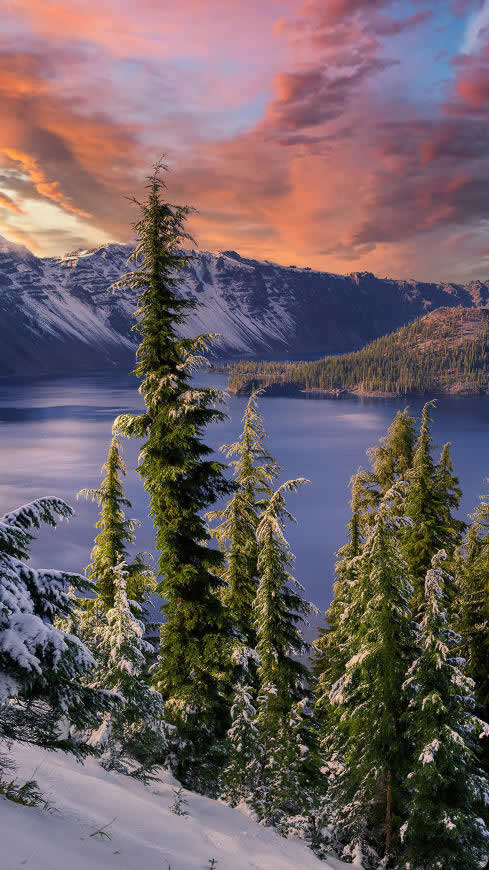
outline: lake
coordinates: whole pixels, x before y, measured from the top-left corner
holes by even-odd
[[[110,438],[113,418],[121,412],[137,410],[143,407],[134,377],[111,373],[81,377],[31,380],[0,379],[0,514],[42,495],[58,495],[75,507],[77,517],[53,530],[43,530],[33,548],[33,565],[81,572],[89,560],[98,506],[74,498],[81,487],[97,487]],[[319,608],[324,611],[331,598],[335,550],[345,541],[345,528],[349,518],[347,483],[352,473],[366,462],[365,450],[383,436],[397,409],[408,404],[414,414],[422,408],[423,400],[348,399],[336,400],[313,397],[264,397],[260,402],[269,436],[269,448],[283,468],[282,481],[294,477],[307,477],[311,483],[289,498],[289,506],[298,523],[289,527],[288,536],[296,557],[295,573]],[[452,441],[452,453],[464,493],[461,516],[473,510],[480,494],[489,490],[483,479],[489,475],[489,397],[439,399],[433,430],[435,444]],[[126,495],[133,503],[131,514],[144,522],[138,538],[138,550],[153,551],[151,522],[147,518],[147,498],[133,469],[137,461],[138,445],[124,440],[124,456],[129,468],[125,484]],[[215,448],[238,437],[246,399],[230,395],[226,397],[227,422],[209,428],[207,442]],[[201,383],[225,388],[225,375],[207,374],[199,377]]]

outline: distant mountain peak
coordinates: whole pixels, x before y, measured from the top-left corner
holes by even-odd
[[[199,303],[183,328],[183,334],[218,333],[224,337],[215,352],[228,358],[278,359],[308,357],[354,350],[439,306],[489,307],[489,283],[477,282],[467,285],[397,281],[378,278],[366,271],[343,275],[249,259],[232,250],[219,253],[192,251],[188,264],[180,274],[182,295]],[[133,331],[136,292],[124,290],[114,294],[105,292],[128,269],[127,260],[135,245],[109,242],[56,257],[37,258],[21,246],[0,239],[0,341],[0,374],[36,374],[103,369],[109,366],[133,367],[136,337]]]

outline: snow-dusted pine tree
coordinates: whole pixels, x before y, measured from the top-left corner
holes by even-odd
[[[319,773],[319,758],[314,749],[314,742],[304,710],[309,674],[307,668],[299,658],[309,648],[303,637],[301,623],[306,615],[317,611],[313,605],[302,598],[303,590],[289,573],[294,558],[285,537],[285,522],[292,518],[286,507],[285,493],[295,491],[305,482],[304,478],[285,482],[264,503],[257,530],[257,540],[259,545],[258,572],[260,579],[254,609],[257,638],[257,649],[260,659],[258,673],[260,687],[257,703],[257,726],[263,751],[261,765],[260,786],[256,790],[252,804],[259,818],[268,824],[279,826],[285,831],[290,818],[297,818],[310,809],[312,792],[316,786]]]
[[[333,745],[344,745],[344,750],[331,784],[331,800],[333,808],[333,822],[349,842],[350,856],[355,848],[363,851],[376,850],[387,860],[394,853],[396,824],[402,801],[403,778],[408,750],[402,722],[404,704],[402,687],[407,668],[413,657],[414,635],[409,602],[412,591],[405,562],[400,553],[397,537],[400,520],[392,512],[392,502],[397,501],[398,491],[391,490],[384,497],[377,512],[375,524],[362,549],[355,593],[357,606],[348,647],[350,654],[344,673],[331,689],[330,702],[338,707],[338,712],[332,723],[339,733],[331,737]]]
[[[472,523],[468,529],[464,543],[464,557],[459,566],[459,576],[460,586],[458,607],[460,618],[458,624],[458,628],[462,637],[462,651],[467,660],[466,672],[475,682],[476,713],[485,721],[489,723],[489,496],[482,496],[480,503],[472,516]],[[485,765],[489,770],[489,746],[484,753],[486,758]],[[489,742],[485,740],[484,745]]]
[[[221,449],[231,461],[237,486],[225,507],[208,514],[209,519],[220,524],[212,531],[226,555],[226,564],[223,576],[227,586],[224,592],[224,599],[231,612],[239,641],[249,648],[254,649],[256,645],[256,631],[253,622],[253,607],[258,585],[258,546],[256,538],[260,506],[264,498],[272,493],[271,486],[279,471],[277,464],[265,448],[266,432],[264,428],[262,415],[258,409],[258,396],[264,391],[256,391],[250,396],[243,419],[243,430],[238,440],[231,444],[223,445]]]
[[[361,510],[363,485],[362,472],[358,472],[351,480],[352,496],[351,501],[352,517],[348,527],[348,541],[337,553],[338,558],[335,568],[335,578],[333,599],[326,613],[326,626],[320,630],[318,639],[314,643],[315,657],[313,663],[313,672],[317,678],[316,697],[316,715],[327,718],[330,709],[329,696],[332,686],[343,674],[348,657],[348,643],[352,633],[353,608],[355,607],[355,585],[363,539]]]
[[[293,705],[289,713],[281,715],[279,726],[273,733],[269,745],[262,776],[262,788],[260,798],[259,815],[263,821],[278,828],[284,836],[295,835],[319,846],[318,813],[322,780],[314,730],[311,720],[311,711],[308,707],[308,702],[306,698]]]
[[[101,510],[95,527],[101,530],[95,540],[95,544],[91,554],[91,561],[85,570],[88,576],[95,584],[99,602],[105,612],[114,606],[116,582],[115,568],[120,561],[124,560],[126,564],[126,580],[128,595],[131,600],[142,602],[155,587],[154,577],[144,558],[144,554],[140,553],[130,560],[127,547],[135,542],[135,529],[141,524],[135,519],[128,519],[125,514],[126,509],[131,508],[131,503],[124,495],[121,478],[126,472],[126,466],[121,455],[121,445],[118,437],[113,437],[109,448],[107,460],[102,469],[107,474],[98,489],[83,489],[77,494],[77,498],[84,496],[99,504]],[[85,604],[89,606],[89,598]]]
[[[414,605],[417,610],[423,600],[426,571],[430,568],[432,554],[443,548],[451,556],[461,540],[461,523],[451,516],[451,508],[458,503],[459,495],[457,482],[452,473],[452,467],[447,446],[444,450],[440,466],[435,465],[432,455],[432,445],[430,408],[434,403],[429,401],[423,408],[420,432],[411,468],[406,475],[408,485],[402,513],[412,521],[405,531],[403,549],[414,587]]]
[[[137,268],[114,285],[114,289],[129,287],[139,291],[136,332],[140,335],[136,370],[146,409],[140,415],[124,414],[114,422],[114,432],[143,439],[138,470],[150,498],[150,512],[154,523],[156,545],[160,553],[158,565],[158,593],[166,600],[162,610],[166,618],[161,631],[161,654],[153,676],[155,685],[162,693],[168,718],[176,725],[179,741],[172,756],[177,777],[188,786],[211,791],[217,779],[213,757],[229,726],[231,621],[219,595],[225,581],[219,576],[224,554],[207,546],[210,536],[202,515],[218,499],[230,493],[234,486],[225,479],[222,466],[202,439],[207,424],[223,419],[223,413],[215,407],[221,396],[215,389],[194,387],[191,381],[192,372],[203,363],[202,355],[213,337],[179,338],[177,331],[198,303],[181,296],[179,272],[188,260],[181,248],[189,238],[184,226],[190,208],[172,205],[161,198],[165,186],[160,174],[165,167],[159,162],[147,182],[148,196],[139,206],[141,216],[134,228],[139,240],[132,258]]]
[[[97,726],[104,712],[113,708],[115,701],[107,693],[85,686],[84,680],[95,665],[94,657],[78,638],[54,625],[56,621],[69,619],[73,606],[73,600],[68,591],[69,584],[84,592],[92,588],[91,582],[82,576],[61,571],[32,568],[27,562],[34,529],[40,528],[42,522],[54,527],[59,520],[72,516],[72,509],[61,499],[46,496],[0,517],[0,737],[34,742],[44,747],[65,749],[81,755],[88,750],[85,744],[71,737],[69,724],[78,730]]]
[[[167,727],[165,722],[163,701],[159,692],[151,688],[147,683],[148,667],[154,652],[153,647],[144,639],[145,627],[143,622],[134,616],[134,611],[141,608],[137,603],[128,599],[126,586],[127,580],[127,567],[122,560],[112,568],[114,604],[108,611],[98,632],[97,647],[101,662],[95,676],[94,686],[110,691],[122,699],[122,705],[111,714],[107,714],[101,727],[91,735],[91,744],[101,748],[103,752],[102,764],[109,769],[114,769],[144,779],[150,776],[153,766],[164,763],[167,753]]]
[[[235,691],[231,712],[232,725],[227,734],[227,764],[223,772],[221,783],[221,798],[234,806],[240,803],[252,804],[260,781],[260,773],[263,751],[260,742],[259,732],[255,724],[256,710],[252,700],[252,687],[243,685],[238,685]]]
[[[489,853],[489,833],[481,817],[481,808],[489,803],[489,784],[478,766],[476,753],[480,735],[489,728],[474,715],[473,681],[463,673],[464,661],[457,657],[456,650],[460,640],[447,623],[445,586],[453,581],[442,571],[446,553],[441,550],[432,560],[432,566],[426,574],[424,603],[419,630],[419,655],[411,666],[405,684],[405,692],[410,700],[406,716],[408,734],[414,747],[414,761],[408,777],[410,796],[407,821],[402,828],[402,838],[406,852],[401,866],[407,870],[452,870],[457,867],[478,870]]]
[[[381,494],[385,494],[398,480],[404,479],[408,470],[412,464],[416,442],[416,421],[407,408],[402,411],[397,411],[395,418],[388,430],[387,435],[380,440],[379,444],[371,448],[367,452],[371,462],[373,476]]]
[[[294,519],[286,508],[285,493],[297,491],[306,480],[300,478],[283,483],[264,503],[257,530],[257,539],[259,547],[258,564],[259,584],[254,605],[255,628],[257,633],[257,649],[260,659],[258,674],[261,688],[274,686],[277,711],[288,712],[295,701],[302,700],[309,669],[297,658],[310,649],[302,634],[301,625],[306,614],[317,612],[314,606],[302,598],[303,588],[292,576],[289,570],[294,558],[284,534],[285,522]]]

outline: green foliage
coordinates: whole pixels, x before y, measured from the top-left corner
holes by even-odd
[[[351,631],[351,621],[346,621],[346,614],[352,603],[354,585],[357,574],[358,556],[360,555],[363,539],[361,532],[362,519],[361,515],[363,486],[362,475],[359,471],[351,480],[352,497],[351,501],[352,517],[348,525],[348,541],[337,553],[338,558],[335,568],[335,578],[333,599],[326,613],[326,626],[320,629],[319,636],[314,645],[314,659],[312,665],[313,672],[318,679],[316,713],[329,709],[329,693],[332,686],[344,671],[348,656],[347,649],[348,638]]]
[[[101,471],[106,471],[106,476],[99,489],[83,489],[77,494],[77,498],[84,496],[99,504],[101,508],[96,528],[101,529],[91,554],[91,561],[85,570],[88,577],[94,582],[99,600],[105,612],[114,606],[116,587],[116,566],[122,561],[126,562],[128,596],[132,600],[142,602],[155,587],[155,581],[149,566],[145,563],[144,554],[139,553],[129,561],[127,546],[135,542],[135,530],[140,524],[138,520],[125,518],[125,509],[131,508],[131,502],[125,498],[120,477],[126,474],[126,466],[121,455],[121,445],[119,439],[114,437],[111,442],[107,459]]]
[[[289,713],[280,715],[279,725],[271,734],[263,764],[260,787],[255,794],[253,805],[259,816],[265,823],[275,825],[285,837],[298,826],[300,816],[305,818],[310,817],[318,803],[321,779],[314,730],[310,721],[310,712],[307,708],[306,698],[293,705]]]
[[[8,800],[21,805],[29,807],[38,807],[44,810],[50,809],[51,805],[42,793],[36,780],[29,780],[20,785],[16,779],[6,780],[0,777],[0,795]]]
[[[331,689],[329,701],[339,709],[332,727],[340,730],[334,742],[342,746],[343,760],[332,789],[335,822],[347,838],[382,850],[386,856],[393,852],[396,823],[402,804],[403,778],[408,750],[402,727],[403,696],[402,683],[413,652],[413,632],[409,602],[412,590],[407,579],[406,565],[400,553],[397,537],[399,521],[393,514],[391,501],[387,498],[381,502],[373,529],[363,548],[359,561],[355,593],[355,609],[344,613],[349,625],[348,651],[350,655],[343,674]],[[384,844],[379,840],[379,831],[384,828]]]
[[[446,555],[442,550],[434,558],[426,576],[425,600],[419,630],[419,656],[410,667],[405,686],[410,701],[406,716],[408,734],[414,747],[413,765],[408,777],[410,796],[407,821],[401,830],[406,852],[402,866],[411,870],[451,870],[455,867],[477,870],[489,850],[489,832],[480,816],[481,807],[489,802],[488,784],[477,763],[476,750],[480,733],[486,730],[485,724],[474,716],[473,681],[462,672],[463,663],[454,652],[460,639],[447,624],[445,585],[451,582],[441,567]]]
[[[371,463],[373,476],[382,494],[386,493],[398,479],[404,479],[412,464],[417,440],[416,423],[416,418],[409,414],[410,409],[406,408],[402,411],[398,410],[393,421],[388,430],[386,437],[382,438],[379,444],[366,451]]]
[[[231,624],[220,595],[224,583],[220,576],[223,554],[206,546],[210,537],[202,515],[216,500],[233,490],[223,475],[223,465],[212,458],[212,450],[201,441],[206,425],[223,419],[223,413],[214,407],[221,397],[217,390],[194,388],[191,383],[191,374],[199,365],[212,337],[179,338],[176,331],[197,303],[183,298],[179,291],[179,272],[188,259],[181,251],[181,245],[189,238],[183,227],[190,208],[173,205],[162,200],[161,164],[157,164],[148,180],[146,200],[137,204],[142,215],[134,226],[139,242],[132,258],[137,268],[114,285],[114,289],[129,287],[139,291],[136,331],[140,337],[135,373],[139,377],[146,410],[140,415],[124,414],[114,422],[114,432],[143,439],[138,470],[150,499],[150,511],[155,529],[155,542],[159,552],[157,592],[165,599],[160,658],[154,673],[154,683],[163,696],[168,717],[178,728],[178,740],[172,757],[177,777],[199,788],[208,788],[212,774],[203,757],[213,753],[227,730],[229,713]]]
[[[114,606],[104,615],[94,636],[99,662],[94,684],[115,694],[123,702],[116,710],[106,716],[101,728],[92,735],[92,744],[100,747],[104,751],[102,763],[106,769],[114,769],[145,781],[151,777],[154,766],[164,763],[167,753],[167,730],[162,697],[158,691],[151,689],[147,683],[149,666],[154,653],[152,646],[144,639],[145,627],[144,622],[134,616],[133,610],[140,608],[137,603],[128,599],[126,587],[126,565],[123,561],[113,567],[114,595]]]
[[[472,516],[473,521],[468,530],[464,543],[464,557],[459,567],[460,585],[458,605],[460,617],[459,629],[462,635],[462,650],[467,659],[467,672],[475,681],[476,712],[485,722],[489,721],[489,496],[483,496],[480,503]]]
[[[238,440],[232,444],[220,447],[231,461],[237,486],[225,508],[208,513],[208,518],[219,523],[213,531],[221,549],[226,553],[226,565],[222,576],[227,586],[223,593],[223,598],[230,611],[240,642],[252,650],[256,645],[256,632],[253,622],[253,607],[258,585],[258,545],[256,536],[259,519],[259,511],[264,499],[271,494],[271,484],[278,474],[278,466],[264,446],[266,435],[261,414],[256,403],[260,392],[254,392],[249,399],[243,419],[243,430]]]
[[[258,729],[255,723],[256,711],[252,701],[252,687],[243,685],[238,685],[235,690],[231,713],[231,726],[227,734],[227,764],[223,772],[221,783],[221,797],[233,806],[243,803],[253,804],[260,781],[264,750],[260,743],[260,737]]]
[[[294,519],[286,508],[285,493],[295,491],[307,481],[301,478],[283,483],[265,502],[257,529],[257,540],[259,545],[258,570],[260,580],[254,605],[254,613],[257,636],[257,649],[260,659],[258,674],[261,686],[275,686],[277,709],[287,711],[294,700],[301,700],[308,672],[306,667],[297,657],[308,651],[308,644],[304,641],[300,627],[303,617],[314,610],[313,606],[302,598],[303,589],[292,576],[289,570],[294,559],[284,535],[285,521]]]
[[[403,548],[414,587],[414,600],[416,609],[421,605],[424,591],[424,578],[430,566],[432,555],[442,548],[452,557],[456,546],[461,542],[461,533],[464,525],[452,517],[451,510],[458,505],[461,495],[457,480],[453,475],[453,467],[449,454],[449,444],[445,445],[439,465],[435,465],[432,455],[432,438],[430,430],[432,419],[430,415],[431,402],[424,406],[422,414],[420,433],[413,458],[412,466],[405,476],[408,484],[402,512],[411,521],[404,535]]]

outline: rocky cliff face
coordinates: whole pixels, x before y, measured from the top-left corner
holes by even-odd
[[[341,352],[359,348],[367,342],[439,306],[481,307],[489,305],[489,283],[475,282],[469,285],[435,284],[377,278],[369,272],[355,273],[345,276],[247,259],[230,250],[217,255],[198,251],[183,276],[182,294],[201,303],[186,325],[186,335],[212,331],[223,336],[218,352],[222,357],[281,358]],[[134,323],[135,294],[126,290],[111,295],[105,289],[124,272],[131,248],[113,243],[90,251],[79,251],[60,258],[37,258],[26,249],[0,239],[0,375],[27,375],[76,372],[132,365],[137,337],[130,331]]]

